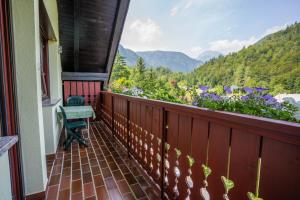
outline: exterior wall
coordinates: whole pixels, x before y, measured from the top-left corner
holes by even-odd
[[[20,139],[22,150],[22,162],[23,166],[25,194],[27,195],[44,191],[47,183],[47,176],[45,150],[44,129],[42,108],[41,89],[40,64],[40,44],[39,21],[39,1],[37,0],[26,1],[22,0],[14,0],[12,3],[12,8],[14,35],[15,60],[17,83],[17,93],[20,129]]]
[[[0,173],[0,189],[1,199],[10,200],[12,199],[11,190],[11,184],[10,173],[9,164],[8,151],[1,156],[0,157],[0,164],[1,168]]]
[[[45,134],[45,149],[46,155],[53,154],[55,153],[59,142],[60,135],[62,128],[62,124],[57,118],[57,110],[59,109],[59,105],[61,105],[61,100],[54,105],[50,106],[44,106],[43,109],[44,130]]]
[[[45,142],[46,154],[52,154],[56,152],[57,146],[59,141],[59,137],[62,129],[62,123],[57,120],[57,110],[62,103],[61,98],[62,100],[62,91],[61,68],[61,64],[60,55],[58,50],[59,48],[58,13],[56,0],[44,0],[44,2],[56,39],[56,41],[48,41],[49,65],[50,87],[50,101],[43,105],[43,114],[45,138]]]

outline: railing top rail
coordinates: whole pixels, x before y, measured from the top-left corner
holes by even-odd
[[[259,135],[268,136],[277,139],[282,139],[287,142],[300,145],[300,124],[292,122],[271,119],[243,114],[221,111],[216,111],[210,110],[206,108],[201,108],[194,106],[162,101],[158,100],[147,99],[139,97],[135,97],[106,91],[101,91],[101,93],[117,97],[126,99],[133,102],[137,102],[153,106],[166,108],[166,110],[189,114],[195,116],[195,117],[206,118],[212,121],[216,121],[221,123],[226,124],[230,123],[233,127],[239,128],[240,127],[244,128],[247,127],[247,131],[254,132]],[[252,128],[255,131],[251,131]]]

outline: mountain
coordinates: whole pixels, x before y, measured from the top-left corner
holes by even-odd
[[[212,59],[212,58],[216,58],[220,56],[221,55],[223,55],[219,52],[215,51],[205,51],[201,53],[197,58],[197,60],[201,60],[202,62],[206,62]]]
[[[125,48],[121,45],[120,44],[118,50],[121,56],[125,58],[126,64],[129,66],[133,66],[135,65],[137,60],[139,56],[133,51],[129,49],[127,49]]]
[[[221,85],[219,86],[230,85],[256,87],[264,87],[269,88],[271,93],[275,94],[280,93],[300,93],[300,23],[296,23],[283,30],[266,36],[255,44],[243,49],[238,52],[212,59],[190,73],[187,78],[192,84],[202,84],[214,86]]]
[[[202,62],[191,58],[183,53],[179,52],[165,51],[146,51],[142,52],[137,52],[138,55],[143,58],[148,65],[151,66],[157,67],[162,66],[166,67],[172,70],[173,71],[188,72],[199,66]]]
[[[138,57],[142,57],[148,67],[159,67],[161,66],[166,67],[176,72],[189,72],[196,68],[197,67],[202,64],[202,61],[201,61],[191,58],[183,53],[179,52],[167,51],[147,51],[135,52],[129,49],[124,48],[122,45],[119,45],[119,51],[120,55],[124,58],[128,66],[135,66]]]

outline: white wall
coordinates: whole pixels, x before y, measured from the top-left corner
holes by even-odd
[[[59,110],[59,105],[61,105],[61,100],[60,102],[52,106],[44,106],[43,109],[44,130],[45,136],[45,149],[46,155],[57,153],[56,152],[58,146],[60,135],[62,128],[62,124],[57,118],[57,110]]]
[[[56,39],[56,41],[48,41],[49,63],[50,88],[50,104],[43,106],[44,129],[45,135],[45,142],[46,154],[54,154],[57,148],[62,127],[62,123],[57,120],[57,110],[62,103],[62,91],[61,68],[61,64],[60,55],[58,50],[59,46],[59,31],[57,3],[56,0],[44,0],[44,3],[53,28]],[[52,103],[55,102],[55,104]]]
[[[12,199],[11,186],[10,172],[9,167],[9,163],[8,152],[5,152],[4,154],[0,156],[0,164],[1,168],[0,173],[0,195],[1,199],[6,200],[10,200]]]
[[[17,93],[20,128],[20,139],[22,150],[22,158],[25,187],[25,191],[26,195],[40,192],[45,190],[47,182],[47,175],[45,153],[44,130],[41,93],[40,60],[40,44],[39,21],[39,0],[12,0],[12,8],[14,35],[15,58],[17,85]]]

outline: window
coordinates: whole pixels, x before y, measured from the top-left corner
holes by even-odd
[[[48,55],[48,42],[46,38],[41,34],[41,39],[40,46],[41,44],[40,51],[40,62],[41,80],[42,98],[43,100],[48,99],[49,99],[50,95],[49,80],[49,74]]]

